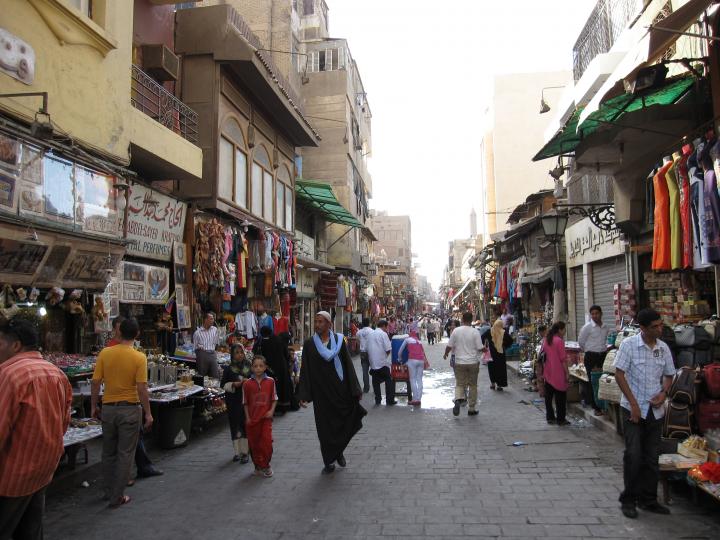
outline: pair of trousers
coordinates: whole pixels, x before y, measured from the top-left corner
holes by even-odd
[[[220,372],[217,360],[217,355],[215,351],[195,350],[196,358],[196,367],[198,375],[204,376],[208,375],[214,378],[220,378]]]
[[[651,406],[645,419],[640,418],[638,423],[630,422],[630,412],[624,408],[620,408],[623,416],[625,447],[623,463],[624,490],[618,498],[622,505],[633,506],[638,503],[643,504],[652,504],[657,502],[657,485],[659,477],[658,459],[663,425],[663,419],[655,419]]]
[[[477,402],[477,387],[479,371],[479,363],[475,362],[471,364],[462,364],[456,363],[454,368],[456,381],[455,392],[455,400],[463,400],[467,399],[469,410],[475,410]]]
[[[369,366],[369,356],[367,352],[362,352],[361,350],[360,354],[363,383],[363,392],[365,393],[369,392],[370,387]]]
[[[556,389],[546,381],[544,383],[545,394],[546,416],[547,421],[555,421],[562,422],[566,420],[566,414],[567,392]],[[554,398],[555,408],[553,406],[553,400]]]
[[[407,363],[409,374],[409,382],[411,386],[412,394],[414,401],[421,401],[423,389],[423,382],[424,360],[409,359]]]
[[[595,411],[600,410],[595,400],[593,388],[591,382],[591,372],[599,367],[601,370],[607,353],[589,352],[584,352],[584,363],[589,380],[587,383],[583,382],[586,403],[590,405]]]
[[[427,339],[429,344],[434,344],[435,342],[435,332],[428,332],[427,335]]]
[[[249,447],[253,462],[258,469],[265,469],[269,467],[273,452],[272,425],[272,419],[263,418],[255,422],[246,422],[246,430]]]
[[[45,504],[45,488],[42,488],[35,493],[20,497],[0,497],[0,540],[42,540],[43,536],[42,520]]]
[[[141,423],[141,407],[136,405],[122,406],[108,406],[103,407],[101,415],[102,419],[103,442],[102,455],[102,466],[105,488],[111,504],[115,504],[123,497],[125,488],[129,479],[131,467],[135,454]]]
[[[386,399],[386,405],[395,402],[395,384],[391,376],[391,372],[389,367],[385,366],[379,369],[371,369],[369,372],[372,377],[372,383],[376,404],[381,404],[382,395],[380,385],[384,383],[385,385]]]
[[[139,431],[138,439],[135,452],[135,462],[138,475],[142,475],[153,469],[153,464],[147,453],[144,443],[142,428]]]

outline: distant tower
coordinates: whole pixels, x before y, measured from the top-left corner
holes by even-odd
[[[472,238],[476,238],[477,234],[477,217],[474,208],[472,210],[471,208],[470,219],[470,237]]]

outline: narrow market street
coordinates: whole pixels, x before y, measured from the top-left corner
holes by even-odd
[[[96,480],[86,490],[79,486],[48,497],[44,538],[51,540],[75,538],[112,540],[198,538],[276,539],[355,538],[452,538],[456,537],[497,538],[718,538],[720,515],[705,503],[692,508],[685,498],[677,495],[669,517],[642,513],[637,521],[623,518],[617,500],[621,484],[622,440],[575,418],[571,427],[547,426],[536,394],[526,392],[516,375],[510,374],[511,385],[503,394],[489,390],[485,369],[480,371],[480,415],[469,418],[463,408],[458,418],[451,416],[452,374],[447,361],[442,360],[445,344],[426,346],[433,370],[426,373],[422,410],[408,407],[403,397],[397,407],[373,407],[372,393],[362,399],[369,411],[364,428],[346,451],[348,468],[324,477],[311,409],[289,414],[274,423],[275,451],[272,462],[275,476],[268,480],[251,475],[252,466],[231,463],[232,451],[224,419],[218,419],[216,428],[193,438],[188,447],[154,455],[165,476],[140,481],[127,492],[134,498],[128,506],[108,511]]]

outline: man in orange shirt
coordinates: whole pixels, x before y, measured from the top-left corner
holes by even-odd
[[[131,463],[135,452],[141,423],[141,404],[144,411],[144,427],[147,431],[152,426],[153,420],[150,410],[149,398],[147,386],[147,359],[144,354],[133,349],[133,343],[139,333],[139,326],[136,319],[126,319],[120,323],[120,344],[102,350],[98,356],[92,382],[91,404],[93,417],[102,417],[103,443],[102,462],[106,493],[113,508],[130,502],[130,498],[123,493],[129,479]],[[99,390],[103,381],[105,385],[102,415],[98,408]]]
[[[69,424],[72,390],[66,375],[55,366],[45,360],[37,350],[39,345],[38,332],[29,321],[12,320],[0,327],[0,538],[41,539],[43,535],[42,520],[46,487],[50,482],[64,449],[63,436]]]

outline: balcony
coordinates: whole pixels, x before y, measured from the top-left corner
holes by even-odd
[[[626,28],[643,10],[643,0],[599,0],[584,26],[573,48],[573,67],[574,79],[577,83],[591,62],[596,56],[609,52],[618,38]]]
[[[198,117],[197,113],[177,98],[137,66],[133,64],[132,69],[131,92],[131,105],[148,116],[193,144],[197,145],[198,140],[197,121]]]

